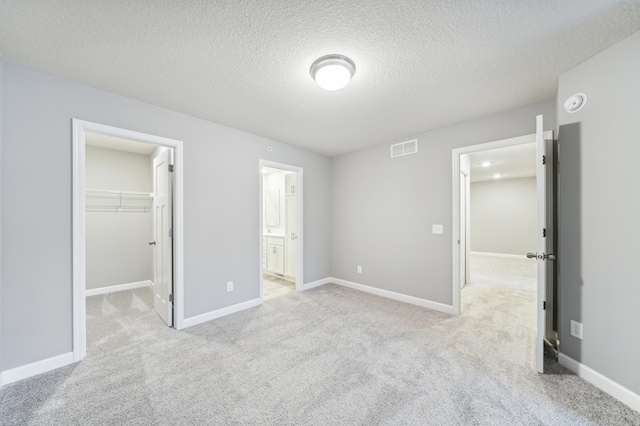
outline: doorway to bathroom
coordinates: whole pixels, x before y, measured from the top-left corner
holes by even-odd
[[[260,176],[260,266],[261,298],[267,299],[281,295],[291,291],[301,290],[303,282],[302,269],[303,265],[302,258],[302,194],[302,168],[290,165],[260,160],[259,168]]]

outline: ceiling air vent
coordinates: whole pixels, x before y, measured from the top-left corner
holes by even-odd
[[[397,144],[391,145],[391,158],[417,153],[418,149],[417,139],[403,142]]]

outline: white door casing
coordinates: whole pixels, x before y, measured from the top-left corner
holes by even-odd
[[[452,235],[452,310],[454,314],[460,314],[461,295],[461,264],[460,248],[458,242],[461,236],[461,219],[460,212],[461,196],[460,185],[461,159],[465,154],[536,142],[538,138],[536,134],[523,136],[458,148],[452,150],[452,212],[453,216],[452,221],[453,226]],[[544,317],[537,316],[536,364],[538,369],[539,360],[543,360],[543,346],[538,344],[544,340],[539,338],[544,332]],[[544,301],[544,289],[538,282],[537,293],[537,308],[539,313]],[[542,121],[541,118],[539,128],[543,140],[550,141],[554,138],[551,131],[542,132]],[[550,215],[546,210],[549,206],[546,202],[545,212]],[[542,207],[538,203],[538,211]]]
[[[154,238],[153,242],[154,252],[154,308],[163,321],[169,326],[173,326],[173,304],[171,300],[173,292],[173,270],[172,229],[173,225],[172,218],[172,191],[171,150],[166,149],[153,160],[153,220]]]
[[[72,118],[72,307],[72,339],[73,361],[78,362],[86,357],[86,301],[85,297],[86,279],[85,224],[85,142],[87,132],[102,134],[149,144],[171,148],[174,152],[174,236],[173,240],[174,252],[174,290],[175,328],[180,329],[184,327],[184,257],[183,230],[183,150],[182,141],[162,137],[101,124]]]
[[[297,211],[297,230],[296,234],[295,275],[296,291],[302,291],[304,282],[303,259],[304,246],[303,239],[303,231],[304,227],[303,222],[303,196],[304,189],[303,178],[303,168],[296,166],[261,159],[258,164],[259,186],[259,214],[258,218],[259,222],[259,244],[260,274],[259,278],[260,282],[260,299],[263,300],[264,294],[263,278],[262,278],[264,266],[263,240],[264,236],[264,202],[263,179],[262,168],[267,167],[294,172],[296,176],[295,202]],[[270,249],[267,243],[267,251]],[[289,191],[285,190],[285,194]]]

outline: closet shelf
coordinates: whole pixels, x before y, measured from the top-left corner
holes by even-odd
[[[133,212],[148,212],[151,210],[153,199],[150,193],[140,192],[93,189],[85,189],[85,207],[86,211],[101,211],[118,212],[122,211]]]

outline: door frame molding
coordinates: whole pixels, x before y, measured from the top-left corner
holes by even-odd
[[[536,133],[527,135],[505,139],[452,149],[452,257],[452,268],[453,273],[452,288],[452,302],[453,312],[456,316],[460,314],[461,297],[460,278],[460,250],[457,242],[460,237],[460,162],[460,157],[463,155],[488,150],[513,146],[536,142]],[[547,139],[552,137],[552,131],[543,132],[543,137]]]
[[[72,312],[73,334],[73,362],[81,361],[86,355],[86,224],[85,201],[85,178],[86,160],[85,156],[86,132],[97,133],[170,148],[174,150],[174,235],[173,239],[174,285],[174,328],[179,329],[183,328],[184,318],[184,260],[183,215],[183,145],[182,141],[162,137],[125,129],[77,119],[73,118],[72,123]]]
[[[304,280],[303,267],[303,243],[304,239],[303,232],[303,194],[304,190],[303,179],[303,168],[287,164],[275,162],[267,160],[259,159],[259,165],[258,169],[259,181],[259,243],[258,247],[259,251],[259,266],[260,298],[261,304],[263,301],[263,254],[262,249],[264,233],[263,212],[264,205],[263,194],[263,180],[262,167],[269,167],[297,173],[297,184],[298,188],[297,197],[298,223],[298,239],[296,258],[296,291],[303,291]]]

